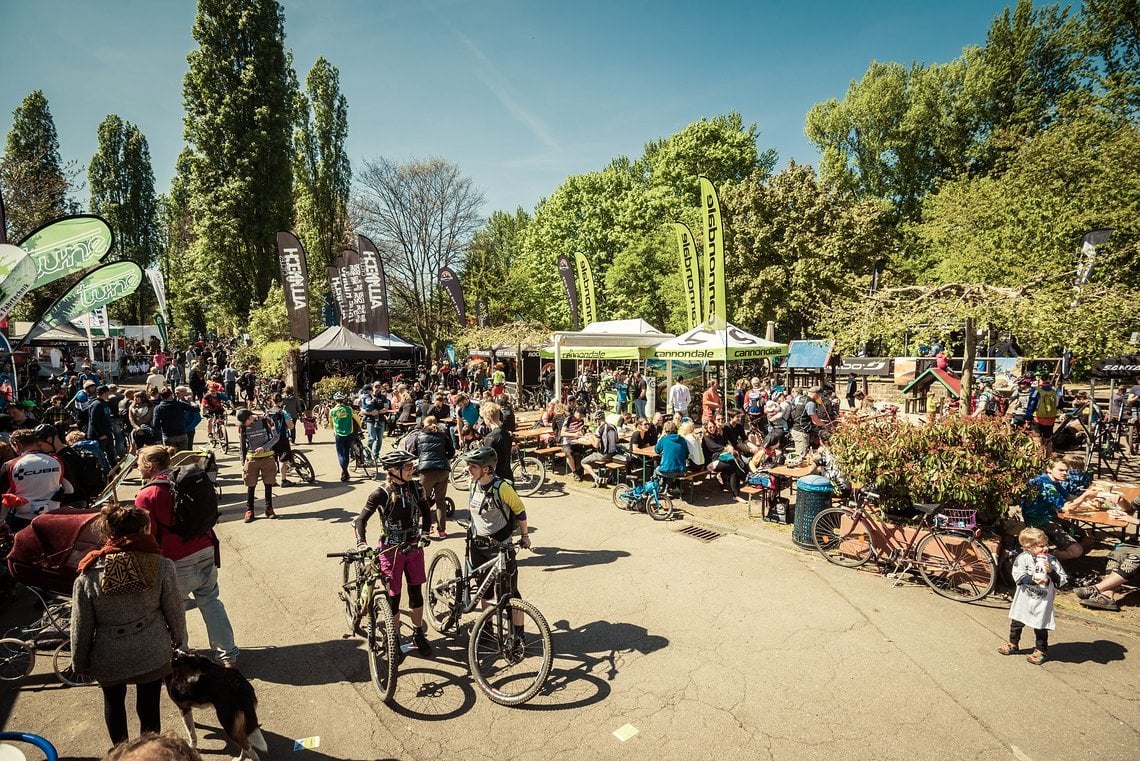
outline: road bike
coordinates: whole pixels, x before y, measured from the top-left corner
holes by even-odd
[[[534,697],[543,686],[552,666],[552,645],[550,629],[544,617],[534,605],[517,597],[511,597],[507,584],[509,561],[518,545],[513,541],[500,542],[488,537],[471,536],[469,523],[457,521],[468,533],[468,547],[462,567],[457,555],[449,549],[440,549],[432,559],[427,576],[425,617],[435,631],[447,637],[457,632],[463,615],[475,612],[482,601],[489,603],[478,615],[471,629],[467,651],[469,669],[478,686],[495,703],[511,706],[519,705]],[[473,567],[470,557],[470,542],[482,549],[494,552],[494,557],[477,567]],[[521,627],[515,624],[515,619],[522,619]]]
[[[952,600],[966,602],[981,600],[992,592],[996,579],[996,564],[990,551],[978,538],[975,510],[944,510],[940,504],[910,504],[922,516],[917,528],[904,543],[894,537],[878,516],[882,496],[871,486],[859,491],[853,504],[823,509],[812,522],[811,535],[814,546],[829,562],[845,567],[859,567],[873,559],[882,569],[895,569],[896,577],[916,571],[933,592]]]
[[[75,672],[73,668],[70,640],[71,612],[71,597],[50,595],[46,596],[32,587],[26,587],[38,598],[44,612],[37,620],[29,624],[9,630],[0,641],[0,682],[18,683],[33,672],[39,651],[51,652],[53,671],[60,682],[68,686],[83,686],[93,683],[90,679]]]
[[[667,493],[667,487],[659,478],[654,477],[642,484],[637,484],[637,476],[628,476],[629,486],[619,484],[614,487],[611,494],[614,505],[620,509],[647,513],[655,520],[665,521],[672,517],[674,510],[673,502]]]
[[[379,560],[382,553],[395,552],[410,554],[428,543],[424,538],[379,550],[372,548],[360,548],[337,553],[327,553],[325,557],[341,559],[342,581],[338,596],[342,605],[348,632],[345,637],[360,636],[365,639],[371,679],[378,695],[384,703],[390,702],[396,692],[397,668],[400,660],[399,639],[394,617],[388,600],[389,592],[388,580],[380,570]]]
[[[511,454],[512,458],[512,479],[515,491],[522,497],[530,496],[539,491],[545,482],[547,474],[545,464],[537,457],[523,454],[521,449],[517,445],[513,445]],[[470,479],[463,453],[458,453],[452,464],[449,481],[457,490],[465,492],[470,490]]]
[[[220,450],[224,453],[228,453],[230,445],[226,423],[224,414],[213,414],[209,416],[207,427],[208,443],[211,448]]]

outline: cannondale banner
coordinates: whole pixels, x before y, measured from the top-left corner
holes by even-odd
[[[702,303],[700,286],[701,282],[700,274],[699,257],[694,244],[693,236],[687,225],[680,223],[673,223],[678,243],[679,258],[682,280],[684,288],[688,329],[690,330],[702,324]]]
[[[703,315],[705,322],[716,327],[722,327],[727,325],[724,246],[719,200],[715,189],[711,181],[703,176],[699,178],[701,201],[701,209],[704,215],[704,238],[705,253],[703,265],[704,275],[704,304]]]
[[[30,255],[21,248],[8,244],[0,244],[0,319],[5,318],[16,304],[31,290],[36,276],[36,266]]]
[[[439,280],[440,284],[448,294],[456,312],[458,322],[461,327],[466,327],[466,312],[464,299],[459,278],[450,267],[443,267],[439,272]]]
[[[588,261],[582,253],[576,253],[575,257],[580,291],[582,299],[583,317],[586,325],[597,321],[595,296],[591,269]]]
[[[114,236],[107,222],[95,215],[84,214],[64,217],[39,227],[19,242],[19,246],[30,254],[36,265],[36,276],[33,289],[58,279],[91,268],[109,252],[114,244]]]
[[[291,232],[278,232],[276,236],[282,283],[289,320],[291,337],[306,343],[310,337],[308,272],[305,252],[299,240]]]
[[[573,266],[567,256],[563,255],[558,258],[558,268],[568,299],[571,318],[570,330],[577,330],[579,325],[579,313],[578,294]]]
[[[367,295],[359,253],[350,249],[345,249],[335,262],[339,276],[339,291],[340,297],[338,301],[341,315],[341,325],[354,332],[360,334],[367,333],[368,308]]]
[[[81,315],[97,310],[134,293],[142,282],[143,271],[135,262],[124,261],[103,265],[90,272],[47,309],[43,317],[37,322],[23,339],[21,344],[25,343],[55,327]]]
[[[358,249],[368,302],[367,315],[367,328],[365,332],[370,335],[381,334],[386,336],[390,334],[389,309],[386,288],[386,277],[378,250],[372,241],[363,235],[358,235]]]

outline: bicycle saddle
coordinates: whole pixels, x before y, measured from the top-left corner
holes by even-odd
[[[942,503],[912,503],[913,508],[928,516],[933,516],[942,510]]]

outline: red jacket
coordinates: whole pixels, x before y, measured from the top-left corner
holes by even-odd
[[[188,540],[182,538],[170,528],[174,523],[174,503],[172,490],[167,486],[152,483],[140,490],[134,500],[135,505],[144,509],[150,514],[152,521],[152,531],[159,543],[163,556],[175,562],[214,545],[214,535],[212,531],[205,535]],[[169,479],[169,472],[155,477],[155,481]]]

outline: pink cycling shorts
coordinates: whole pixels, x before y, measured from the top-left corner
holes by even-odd
[[[405,554],[397,550],[384,553],[380,558],[380,567],[382,572],[389,581],[389,590],[392,596],[401,595],[403,580],[405,574],[409,584],[413,586],[423,585],[426,581],[426,575],[423,550],[418,548],[412,554]]]

